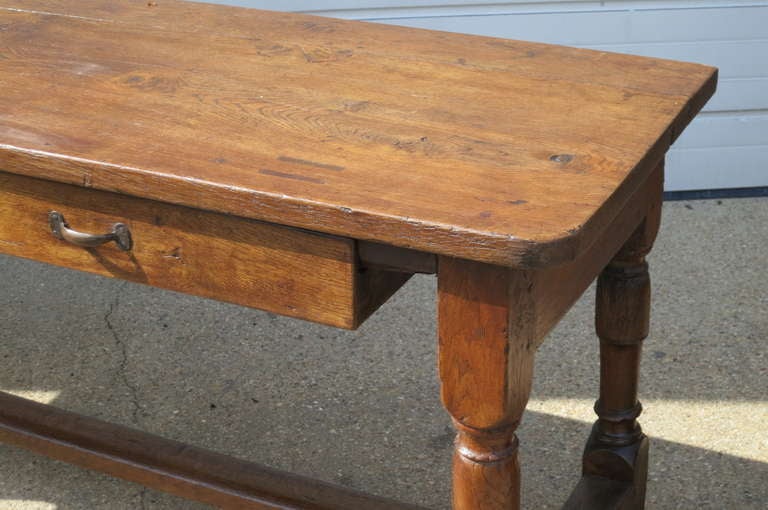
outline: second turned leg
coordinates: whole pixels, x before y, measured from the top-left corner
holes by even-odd
[[[637,421],[642,409],[637,397],[642,343],[648,333],[650,309],[650,279],[645,257],[651,248],[658,226],[658,214],[646,218],[598,278],[596,310],[596,328],[600,341],[600,396],[594,407],[598,417],[587,444],[583,458],[583,476],[627,483],[627,489],[615,503],[600,506],[604,508],[644,509],[648,459],[648,440]]]

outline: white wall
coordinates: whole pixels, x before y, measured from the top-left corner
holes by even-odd
[[[481,0],[213,0],[220,3],[267,9],[290,11],[516,39],[547,42],[711,64],[721,68],[718,92],[700,115],[676,143],[668,159],[667,190],[681,190],[768,186],[768,1],[678,0],[610,0],[602,1],[510,0],[502,2]]]

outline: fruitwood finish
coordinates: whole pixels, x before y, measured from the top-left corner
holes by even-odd
[[[648,233],[658,224],[663,184],[663,163],[660,163],[652,175],[635,193],[619,216],[604,233],[604,238],[575,262],[546,269],[521,270],[445,257],[440,257],[438,274],[439,362],[443,402],[453,418],[458,430],[454,459],[454,508],[491,510],[517,508],[520,487],[515,430],[521,419],[532,384],[534,352],[543,338],[609,261],[641,223]],[[620,299],[626,289],[628,296],[610,308],[603,304],[598,307],[599,332],[628,330],[630,335],[642,335],[626,318],[638,316],[636,321],[647,325],[647,311],[629,289],[620,288],[613,296]],[[622,412],[635,404],[623,404],[623,399],[636,398],[637,370],[631,371],[623,361],[609,361],[603,357],[603,390],[621,403],[616,409]],[[611,478],[615,466],[607,466],[602,473],[585,466],[585,473]],[[638,242],[627,242],[623,252],[636,246]],[[635,394],[626,394],[625,387],[634,387]],[[614,372],[606,372],[605,366],[611,366]],[[605,282],[599,288],[604,295]],[[611,406],[618,404],[603,398]]]
[[[0,106],[0,164],[3,170],[350,237],[497,264],[530,267],[571,260],[590,246],[716,87],[714,69],[705,66],[539,44],[174,1],[40,0],[1,0],[0,9],[2,66]]]
[[[546,335],[598,275],[597,331],[601,341],[601,380],[598,419],[584,453],[583,476],[566,508],[643,508],[649,443],[637,423],[640,346],[648,331],[650,286],[645,260],[659,224],[665,152],[715,90],[716,70],[706,66],[547,45],[176,1],[0,0],[0,252],[254,307],[340,327],[356,328],[414,273],[438,273],[439,359],[442,399],[458,430],[453,462],[454,510],[513,510],[519,508],[520,488],[517,429],[530,394],[535,351]],[[225,508],[396,508],[405,507],[0,393],[0,439],[51,456]],[[51,236],[47,216],[52,209],[63,213],[74,229],[102,235],[120,221],[133,232],[133,248],[125,253],[112,244],[87,249]]]
[[[257,308],[353,330],[407,280],[407,275],[374,269],[362,272],[356,256],[355,244],[352,240],[121,195],[0,172],[0,252],[80,270]],[[129,253],[108,245],[95,249],[85,249],[52,238],[46,218],[49,211],[61,211],[73,228],[94,232],[107,232],[117,220],[128,225],[135,241]]]

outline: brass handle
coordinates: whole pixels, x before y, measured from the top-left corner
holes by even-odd
[[[114,241],[120,250],[129,252],[132,248],[132,239],[129,228],[124,223],[117,223],[113,226],[112,231],[106,234],[98,235],[89,234],[80,232],[70,229],[62,213],[52,210],[49,214],[49,222],[52,233],[57,238],[78,246],[90,248],[99,246],[109,242]]]

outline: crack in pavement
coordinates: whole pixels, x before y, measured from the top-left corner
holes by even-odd
[[[116,346],[118,347],[121,358],[118,367],[117,373],[123,384],[128,390],[133,409],[131,414],[133,423],[139,426],[139,413],[142,409],[138,395],[138,389],[127,377],[126,370],[128,359],[127,347],[121,338],[115,326],[111,321],[111,317],[119,306],[121,293],[125,286],[126,282],[124,282],[119,287],[116,295],[113,301],[109,304],[109,308],[104,316],[104,321],[113,338]]]

